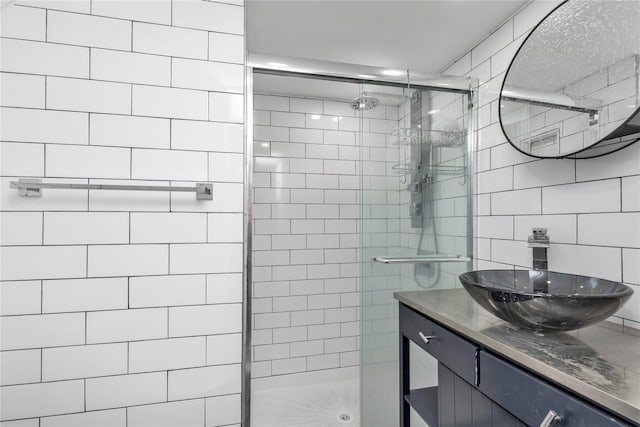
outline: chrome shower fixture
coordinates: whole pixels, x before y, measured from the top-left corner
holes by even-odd
[[[379,105],[379,99],[371,96],[360,96],[351,101],[350,105],[352,109],[357,110],[371,110]]]

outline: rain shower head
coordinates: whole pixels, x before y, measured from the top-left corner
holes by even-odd
[[[352,109],[357,110],[371,110],[379,105],[379,99],[371,96],[360,96],[351,101],[350,105]]]

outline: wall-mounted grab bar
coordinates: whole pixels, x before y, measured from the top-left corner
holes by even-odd
[[[374,263],[375,262],[387,264],[406,263],[420,263],[443,262],[468,262],[472,259],[469,257],[458,255],[428,255],[426,256],[402,257],[383,257],[379,256],[373,258]]]
[[[183,192],[196,192],[196,200],[213,200],[213,185],[210,183],[197,183],[195,187],[177,186],[161,186],[139,185],[92,184],[51,183],[44,183],[40,180],[32,179],[21,179],[17,181],[10,181],[10,188],[18,189],[22,197],[41,197],[43,188],[65,189],[82,190],[86,189],[95,190],[122,190],[145,191],[160,191]]]

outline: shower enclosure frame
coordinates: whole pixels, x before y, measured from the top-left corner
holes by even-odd
[[[469,121],[469,132],[467,132],[467,165],[466,178],[472,184],[468,186],[467,203],[468,215],[475,219],[475,212],[473,208],[474,183],[472,179],[475,168],[475,127],[477,111],[475,107],[479,82],[477,78],[439,75],[428,75],[407,71],[401,75],[390,75],[389,70],[384,68],[297,58],[266,55],[248,54],[245,69],[244,122],[244,210],[243,291],[242,314],[241,413],[241,426],[251,427],[251,385],[252,283],[252,228],[253,214],[252,210],[253,190],[253,109],[254,87],[253,79],[254,73],[259,73],[366,84],[377,84],[400,87],[411,87],[468,94],[469,104],[467,111],[467,117]],[[473,237],[468,240],[468,253],[475,254]],[[473,221],[467,221],[467,236],[473,236]],[[407,76],[411,76],[411,81],[407,81]]]

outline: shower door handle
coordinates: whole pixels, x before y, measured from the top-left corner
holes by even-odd
[[[433,255],[429,256],[400,257],[388,257],[378,256],[373,258],[374,262],[389,264],[412,263],[423,263],[446,262],[448,263],[453,262],[467,262],[472,261],[470,257],[459,255]]]

